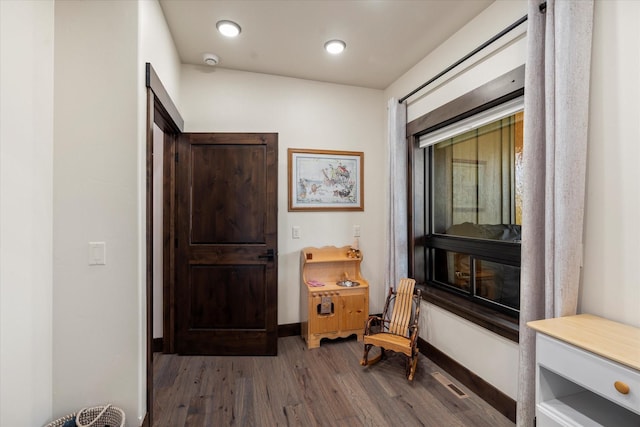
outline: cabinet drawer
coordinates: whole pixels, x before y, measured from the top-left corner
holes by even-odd
[[[603,358],[592,353],[577,348],[543,334],[537,334],[537,363],[541,366],[615,403],[635,413],[640,415],[640,372]],[[629,386],[629,391],[626,395],[617,391],[614,384],[617,380]],[[546,398],[541,395],[542,401]]]

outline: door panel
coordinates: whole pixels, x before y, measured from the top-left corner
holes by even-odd
[[[277,351],[277,134],[182,134],[178,142],[176,236],[177,240],[175,293],[176,297],[176,350],[183,354],[242,355],[275,355]]]
[[[192,244],[227,243],[249,243],[264,244],[266,239],[264,225],[264,215],[266,207],[266,201],[264,197],[265,173],[266,166],[265,147],[261,145],[238,146],[222,145],[201,145],[192,147],[192,170],[191,174],[193,194],[191,203],[193,208],[191,239]]]
[[[265,272],[262,266],[196,266],[191,266],[191,313],[189,314],[191,321],[190,327],[196,329],[230,329],[243,328],[260,329],[265,325],[265,310],[261,309],[265,299],[265,291],[262,281]],[[239,309],[238,302],[243,300],[248,294],[251,298]]]

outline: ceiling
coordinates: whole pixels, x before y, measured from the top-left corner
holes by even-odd
[[[182,63],[203,65],[203,53],[213,53],[219,56],[220,62],[216,67],[380,89],[386,88],[438,46],[491,4],[494,0],[159,0]],[[221,19],[236,21],[242,28],[241,34],[234,40],[219,35],[214,24]],[[331,39],[340,39],[346,42],[348,48],[340,55],[334,56],[323,50],[324,43]]]

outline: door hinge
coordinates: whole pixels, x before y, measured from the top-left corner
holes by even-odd
[[[175,153],[175,162],[178,162],[179,160],[179,154],[177,153]]]

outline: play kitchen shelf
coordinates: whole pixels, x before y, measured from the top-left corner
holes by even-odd
[[[300,257],[300,268],[301,280],[300,303],[301,333],[309,348],[319,347],[322,338],[344,338],[356,334],[358,340],[362,342],[365,323],[368,317],[369,299],[369,283],[362,277],[360,269],[362,258],[360,251],[354,250],[349,246],[342,247],[329,246],[320,248],[310,247],[302,249]]]
[[[536,414],[537,426],[595,426],[640,427],[640,329],[587,314],[571,316],[528,322],[527,325],[536,331]]]

